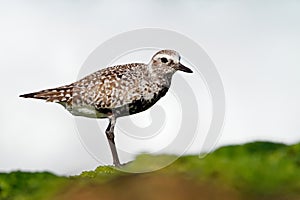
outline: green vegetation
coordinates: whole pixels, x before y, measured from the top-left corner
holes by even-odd
[[[104,199],[139,199],[146,195],[148,199],[185,199],[201,197],[207,199],[300,199],[300,144],[290,146],[268,142],[256,142],[243,145],[231,146],[223,147],[210,154],[201,160],[198,156],[183,156],[167,167],[154,172],[137,174],[122,172],[107,166],[103,166],[99,167],[93,171],[84,172],[78,176],[68,178],[62,177],[58,177],[49,173],[35,173],[15,172],[7,174],[0,174],[0,200],[69,199],[99,199],[100,196]],[[124,170],[134,171],[135,170],[143,170],[148,171],[160,165],[170,162],[175,157],[166,155],[140,155],[132,162],[124,166]]]
[[[62,186],[67,183],[67,178],[62,177],[58,177],[50,173],[46,172],[32,173],[16,171],[17,172],[5,173],[0,173],[0,200],[37,200],[46,199],[46,197],[50,197],[54,195],[60,188]]]

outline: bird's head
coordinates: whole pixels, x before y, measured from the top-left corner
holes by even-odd
[[[150,62],[150,64],[153,66],[151,67],[163,69],[165,72],[169,72],[173,73],[179,70],[187,73],[193,73],[193,71],[182,64],[180,62],[181,57],[180,57],[179,53],[173,50],[160,50],[162,51],[158,51],[152,58]]]

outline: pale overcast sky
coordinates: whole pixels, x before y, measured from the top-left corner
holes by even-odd
[[[80,68],[92,51],[105,41],[117,34],[139,28],[153,27],[173,30],[184,34],[202,46],[215,64],[223,81],[227,101],[225,126],[218,145],[242,143],[257,140],[265,140],[289,143],[300,142],[300,127],[299,123],[300,111],[300,55],[300,1],[157,1],[106,1],[51,1],[0,1],[0,72],[1,76],[0,133],[0,171],[9,171],[18,169],[34,171],[46,170],[59,174],[77,174],[84,170],[94,169],[99,164],[86,150],[81,143],[74,122],[74,117],[65,111],[61,106],[42,102],[17,98],[20,94],[65,84],[76,80]],[[188,152],[196,153],[201,139],[197,139]],[[159,106],[167,106],[168,102],[162,101]],[[99,135],[105,139],[104,135],[99,128]],[[108,147],[102,148],[110,155]],[[119,140],[121,146],[127,145]],[[107,123],[104,119],[103,126]],[[149,146],[149,151],[154,149]]]

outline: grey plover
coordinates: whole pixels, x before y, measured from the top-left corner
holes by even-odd
[[[173,74],[178,70],[189,73],[193,71],[180,63],[180,57],[179,53],[173,50],[161,50],[154,55],[148,64],[140,63],[134,63],[114,66],[102,69],[91,74],[71,84],[51,89],[48,89],[37,92],[21,95],[19,97],[42,99],[51,102],[59,103],[63,106],[72,114],[76,116],[82,116],[92,118],[109,118],[109,123],[105,132],[107,137],[113,158],[113,162],[115,166],[120,166],[120,163],[117,152],[114,139],[114,128],[118,117],[126,116],[145,111],[153,105],[162,97],[166,94],[170,86]]]

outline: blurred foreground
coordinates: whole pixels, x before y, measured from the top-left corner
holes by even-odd
[[[198,156],[183,156],[171,165],[163,169],[154,172],[137,174],[117,171],[109,167],[99,167],[94,171],[84,172],[80,175],[75,177],[59,177],[47,172],[41,173],[14,172],[7,174],[4,173],[0,174],[0,200],[42,200],[46,199],[65,200],[80,200],[86,199],[90,200],[103,199],[109,200],[112,199],[158,199],[156,200],[171,199],[175,200],[184,199],[226,199],[230,200],[241,199],[259,199],[286,200],[300,199],[300,144],[288,146],[280,144],[265,142],[256,142],[243,145],[222,147],[200,160]],[[123,167],[130,170],[141,169],[151,169],[161,162],[165,162],[172,156],[166,155],[152,156],[150,155],[141,155],[134,161]]]

